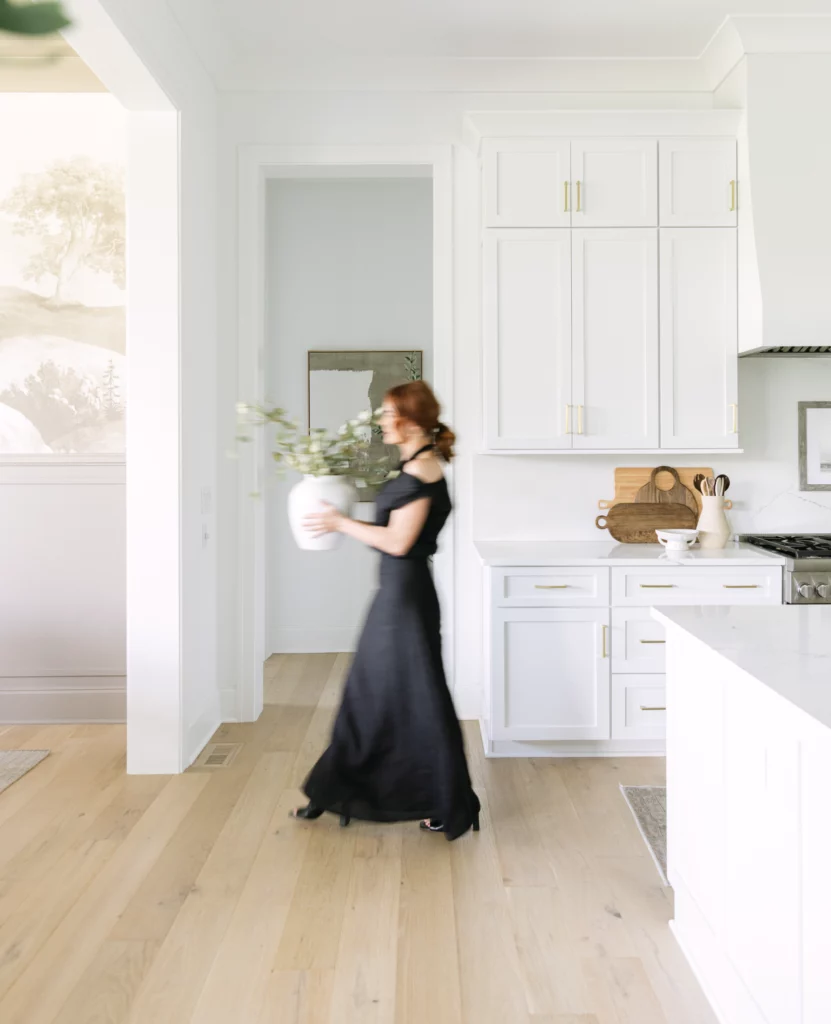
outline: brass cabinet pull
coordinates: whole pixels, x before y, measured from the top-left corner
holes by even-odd
[[[570,420],[571,418],[571,406],[568,404],[566,404],[566,410],[565,433],[570,434],[572,433]]]
[[[640,588],[645,589],[671,589],[675,586],[671,584],[656,585],[654,584],[639,584]]]
[[[657,640],[641,639],[640,642],[642,644],[665,644],[667,640]]]
[[[723,589],[759,589],[759,584],[745,585],[733,585],[723,584]]]
[[[608,657],[607,648],[607,635],[608,627],[605,623],[602,626],[602,656],[604,659]]]
[[[735,434],[738,433],[738,407],[736,403],[731,403],[730,407],[732,411],[732,426],[731,433]]]
[[[576,212],[581,212],[581,182],[579,179],[576,184],[577,186],[577,199]]]
[[[549,590],[558,589],[567,589],[569,585],[535,585],[535,589]]]
[[[583,406],[578,404],[578,428],[577,432],[579,436],[583,434]]]
[[[564,185],[564,212],[569,212],[569,182],[565,180]]]
[[[665,711],[667,710],[665,706],[647,706],[641,705],[639,710],[648,712],[651,711]]]
[[[735,179],[730,181],[731,195],[731,199],[730,212],[734,212],[736,209],[736,183]]]

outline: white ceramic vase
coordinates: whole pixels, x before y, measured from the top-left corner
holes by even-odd
[[[288,516],[294,538],[299,548],[310,551],[329,551],[337,547],[343,538],[340,533],[332,533],[316,538],[304,527],[304,518],[308,515],[322,511],[323,503],[330,504],[345,514],[349,514],[357,497],[355,488],[347,478],[340,476],[326,476],[318,477],[307,475],[291,489],[288,500]]]
[[[698,539],[701,549],[721,549],[725,547],[731,535],[731,530],[724,511],[725,505],[725,500],[723,496],[711,496],[701,495],[702,509],[698,524]]]

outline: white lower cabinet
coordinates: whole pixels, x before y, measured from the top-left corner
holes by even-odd
[[[494,738],[524,740],[565,740],[608,739],[610,734],[610,704],[609,612],[607,608],[569,609],[499,608],[494,610],[492,721]]]
[[[666,709],[665,680],[663,675],[630,675],[613,675],[612,682],[612,720],[611,733],[612,739],[630,740],[635,739],[661,739],[665,737]]]
[[[598,752],[660,753],[666,736],[666,639],[663,626],[652,617],[651,607],[663,605],[780,604],[782,592],[782,568],[778,565],[671,566],[656,564],[616,568],[604,565],[495,567],[490,570],[489,605],[490,628],[489,693],[486,740],[489,753],[523,755],[522,742],[538,744],[529,753],[562,755]],[[702,607],[702,614],[718,614],[717,608]]]

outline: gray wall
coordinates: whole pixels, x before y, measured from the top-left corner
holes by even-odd
[[[429,381],[432,370],[432,180],[421,178],[323,178],[273,181],[269,183],[267,206],[267,361],[268,397],[305,422],[307,414],[307,354],[308,350],[363,349],[424,349],[424,375]],[[375,579],[376,556],[353,541],[344,540],[339,550],[330,553],[302,552],[293,543],[286,516],[286,496],[299,477],[293,473],[269,486],[267,498],[268,578],[268,643],[272,652],[340,651],[352,649]],[[369,518],[373,507],[360,506]]]

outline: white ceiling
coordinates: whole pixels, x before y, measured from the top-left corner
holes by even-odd
[[[247,58],[359,57],[372,58],[492,58],[525,59],[554,58],[618,59],[694,58],[700,55],[728,15],[792,14],[792,0],[572,0],[571,4],[556,0],[167,0],[171,8],[205,64],[213,73]],[[831,14],[831,0],[796,0],[800,14]]]

